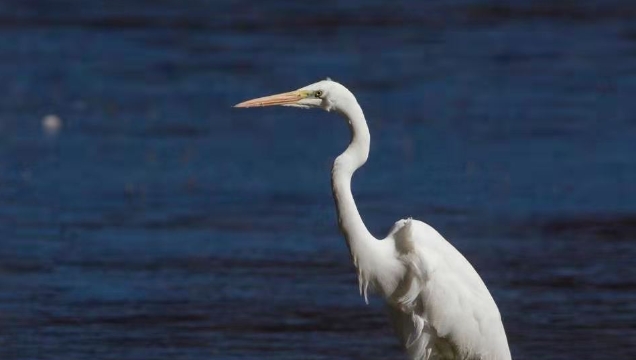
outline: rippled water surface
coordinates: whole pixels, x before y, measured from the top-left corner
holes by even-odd
[[[393,359],[402,357],[377,297],[364,306],[344,241],[338,233],[330,190],[330,164],[350,138],[344,121],[329,113],[291,109],[233,110],[232,105],[247,98],[294,89],[330,75],[354,91],[367,114],[373,139],[371,159],[355,178],[354,192],[367,225],[379,237],[399,218],[412,216],[435,226],[476,266],[499,304],[515,359],[632,359],[636,357],[636,12],[631,1],[526,2],[442,1],[253,2],[249,1],[21,1],[0,2],[0,359]],[[57,132],[42,129],[42,118],[57,114],[63,125]]]

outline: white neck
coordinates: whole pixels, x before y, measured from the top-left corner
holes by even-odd
[[[351,180],[354,172],[366,162],[369,154],[370,144],[370,133],[362,109],[354,99],[343,108],[339,108],[339,112],[348,120],[352,135],[352,139],[346,150],[335,160],[332,171],[332,188],[338,216],[339,226],[345,238],[351,254],[352,259],[358,271],[360,289],[364,294],[366,301],[366,290],[373,272],[378,271],[373,268],[375,255],[378,251],[379,241],[372,236],[362,220],[355,203],[351,190]]]

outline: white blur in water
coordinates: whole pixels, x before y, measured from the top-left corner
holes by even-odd
[[[42,119],[42,125],[43,129],[47,135],[56,135],[61,130],[62,126],[62,121],[60,117],[56,115],[51,114],[46,116]]]

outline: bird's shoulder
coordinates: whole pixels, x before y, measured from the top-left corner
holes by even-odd
[[[424,248],[449,251],[449,246],[454,250],[450,244],[444,239],[442,235],[431,226],[421,221],[409,218],[399,220],[395,223],[389,232],[388,237],[392,238],[395,242],[398,253],[403,254],[411,253],[415,251],[419,248]]]
[[[397,222],[391,235],[395,245],[396,254],[404,266],[410,277],[417,280],[409,291],[411,296],[395,300],[402,303],[413,300],[414,292],[426,293],[426,299],[437,298],[436,304],[446,303],[451,299],[463,302],[471,301],[475,304],[495,309],[490,313],[499,315],[491,295],[483,281],[469,261],[450,243],[431,226],[423,222],[411,219],[405,219]],[[439,296],[447,298],[440,300]]]
[[[390,235],[394,241],[397,254],[410,269],[417,272],[422,279],[431,279],[434,273],[440,278],[446,280],[450,278],[457,282],[465,284],[473,290],[479,293],[488,293],[482,280],[468,260],[449,242],[437,231],[429,225],[421,221],[409,218],[397,221],[391,230]]]

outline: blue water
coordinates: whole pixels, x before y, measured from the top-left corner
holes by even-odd
[[[346,123],[331,113],[283,108],[237,110],[230,106],[248,98],[294,89],[330,76],[355,92],[369,120],[373,140],[370,161],[355,177],[354,192],[367,225],[379,237],[398,219],[411,216],[432,224],[476,266],[500,307],[514,359],[636,359],[636,11],[631,1],[526,2],[448,1],[313,1],[63,1],[0,1],[0,359],[399,359],[402,355],[377,297],[367,307],[357,293],[356,276],[337,228],[330,190],[330,165],[349,139]],[[58,115],[63,126],[55,133],[44,131],[41,119],[50,114]]]

